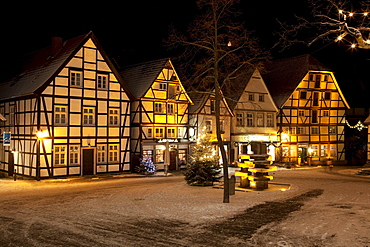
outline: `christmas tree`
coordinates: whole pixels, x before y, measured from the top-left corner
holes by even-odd
[[[221,171],[219,163],[219,157],[216,153],[215,149],[210,140],[210,135],[202,135],[198,140],[196,145],[192,148],[192,154],[190,164],[186,164],[186,169],[184,173],[187,183],[193,185],[199,185],[204,186],[209,185],[213,185],[213,183],[219,181],[222,176],[219,175]]]
[[[156,166],[154,165],[151,157],[149,156],[145,156],[147,157],[143,157],[141,161],[140,166],[137,167],[137,172],[142,173],[154,174],[156,170]]]

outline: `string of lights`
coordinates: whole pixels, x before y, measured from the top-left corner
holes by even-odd
[[[358,17],[361,16],[365,18],[369,16],[369,12],[354,12],[342,10],[338,10],[339,16],[339,22],[344,23],[344,25],[340,25],[340,30],[343,31],[335,40],[335,42],[338,42],[343,40],[349,42],[352,49],[356,48],[356,47],[369,49],[370,43],[370,38],[364,38],[363,35],[358,28],[352,28],[354,27],[349,28],[347,25],[347,17],[352,18]],[[345,39],[343,38],[348,35],[352,36],[356,38],[357,43],[352,43]]]
[[[368,126],[366,126],[359,120],[356,125],[353,126],[349,124],[349,123],[346,119],[346,123],[348,127],[353,129],[355,128],[359,131],[360,131],[365,128],[368,128]]]

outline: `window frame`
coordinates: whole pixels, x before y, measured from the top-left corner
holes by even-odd
[[[69,150],[68,157],[69,165],[72,166],[76,166],[80,165],[80,146],[78,145],[69,145]]]
[[[108,89],[109,79],[109,74],[99,73],[97,75],[97,89]],[[104,78],[106,80],[102,80],[101,82],[100,78]]]
[[[91,126],[95,125],[95,107],[83,107],[83,116],[82,120],[83,122],[82,124],[84,125]],[[92,112],[85,112],[85,110],[89,110],[88,111],[92,110]]]
[[[54,108],[54,124],[57,125],[67,125],[68,123],[68,106],[66,105],[55,105]],[[61,108],[65,109],[65,111],[59,111],[56,109]],[[63,117],[62,117],[64,114],[64,122],[62,121]]]
[[[119,144],[109,144],[108,147],[108,162],[111,163],[115,163],[119,162]]]
[[[69,72],[69,85],[72,87],[83,87],[83,72],[81,70],[71,69]]]
[[[53,154],[53,158],[54,166],[66,166],[67,158],[67,146],[65,145],[55,145],[54,147]]]
[[[112,126],[119,126],[120,124],[120,119],[119,115],[120,117],[119,109],[117,108],[109,108],[109,125]]]
[[[97,144],[97,164],[107,163],[107,145],[105,144]]]

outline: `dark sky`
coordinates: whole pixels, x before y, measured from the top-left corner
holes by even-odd
[[[163,41],[167,36],[167,32],[171,24],[182,29],[191,21],[196,10],[195,0],[149,0],[111,1],[107,0],[94,3],[94,1],[81,3],[77,2],[53,1],[47,5],[31,1],[19,3],[15,1],[8,3],[6,8],[2,8],[2,13],[0,17],[2,60],[12,62],[27,53],[49,46],[52,36],[59,36],[65,39],[72,38],[93,31],[109,55],[118,59],[126,65],[143,61],[172,56],[163,46]],[[255,35],[261,40],[261,45],[268,49],[274,44],[276,38],[271,34],[279,28],[276,19],[290,21],[294,19],[294,14],[303,15],[307,12],[307,0],[255,1],[241,0],[241,7],[247,28],[255,31]],[[284,53],[273,52],[274,57],[280,57],[298,55],[305,53],[312,53],[333,69],[349,75],[348,68],[356,70],[367,68],[367,63],[356,61],[361,60],[367,61],[368,52],[359,51],[351,52],[342,47],[331,45],[319,44],[311,48],[298,47]],[[350,77],[359,76],[351,74]],[[354,88],[350,84],[349,89]]]
[[[196,9],[195,0],[142,0],[140,1],[101,1],[96,5],[90,2],[82,4],[76,3],[71,4],[61,1],[52,2],[49,6],[31,1],[21,4],[17,2],[9,3],[9,7],[3,9],[0,18],[2,38],[2,45],[5,49],[5,55],[22,54],[42,48],[50,45],[51,36],[58,36],[67,39],[86,33],[91,30],[95,33],[105,49],[112,55],[127,56],[136,60],[143,60],[168,56],[162,42],[167,36],[167,32],[171,24],[177,27],[183,28],[191,21]],[[301,6],[305,1],[288,0],[276,1],[270,1],[266,7],[266,1],[250,1],[243,0],[241,5],[248,28],[256,31],[256,36],[261,37],[261,43],[270,45],[272,40],[272,30],[277,28],[276,17],[283,18],[293,16],[294,12],[299,12]],[[291,8],[285,8],[288,4]]]

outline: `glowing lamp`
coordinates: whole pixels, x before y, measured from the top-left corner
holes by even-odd
[[[36,132],[36,135],[38,139],[45,138],[49,136],[49,132],[47,130],[41,131],[43,130],[40,130]]]

